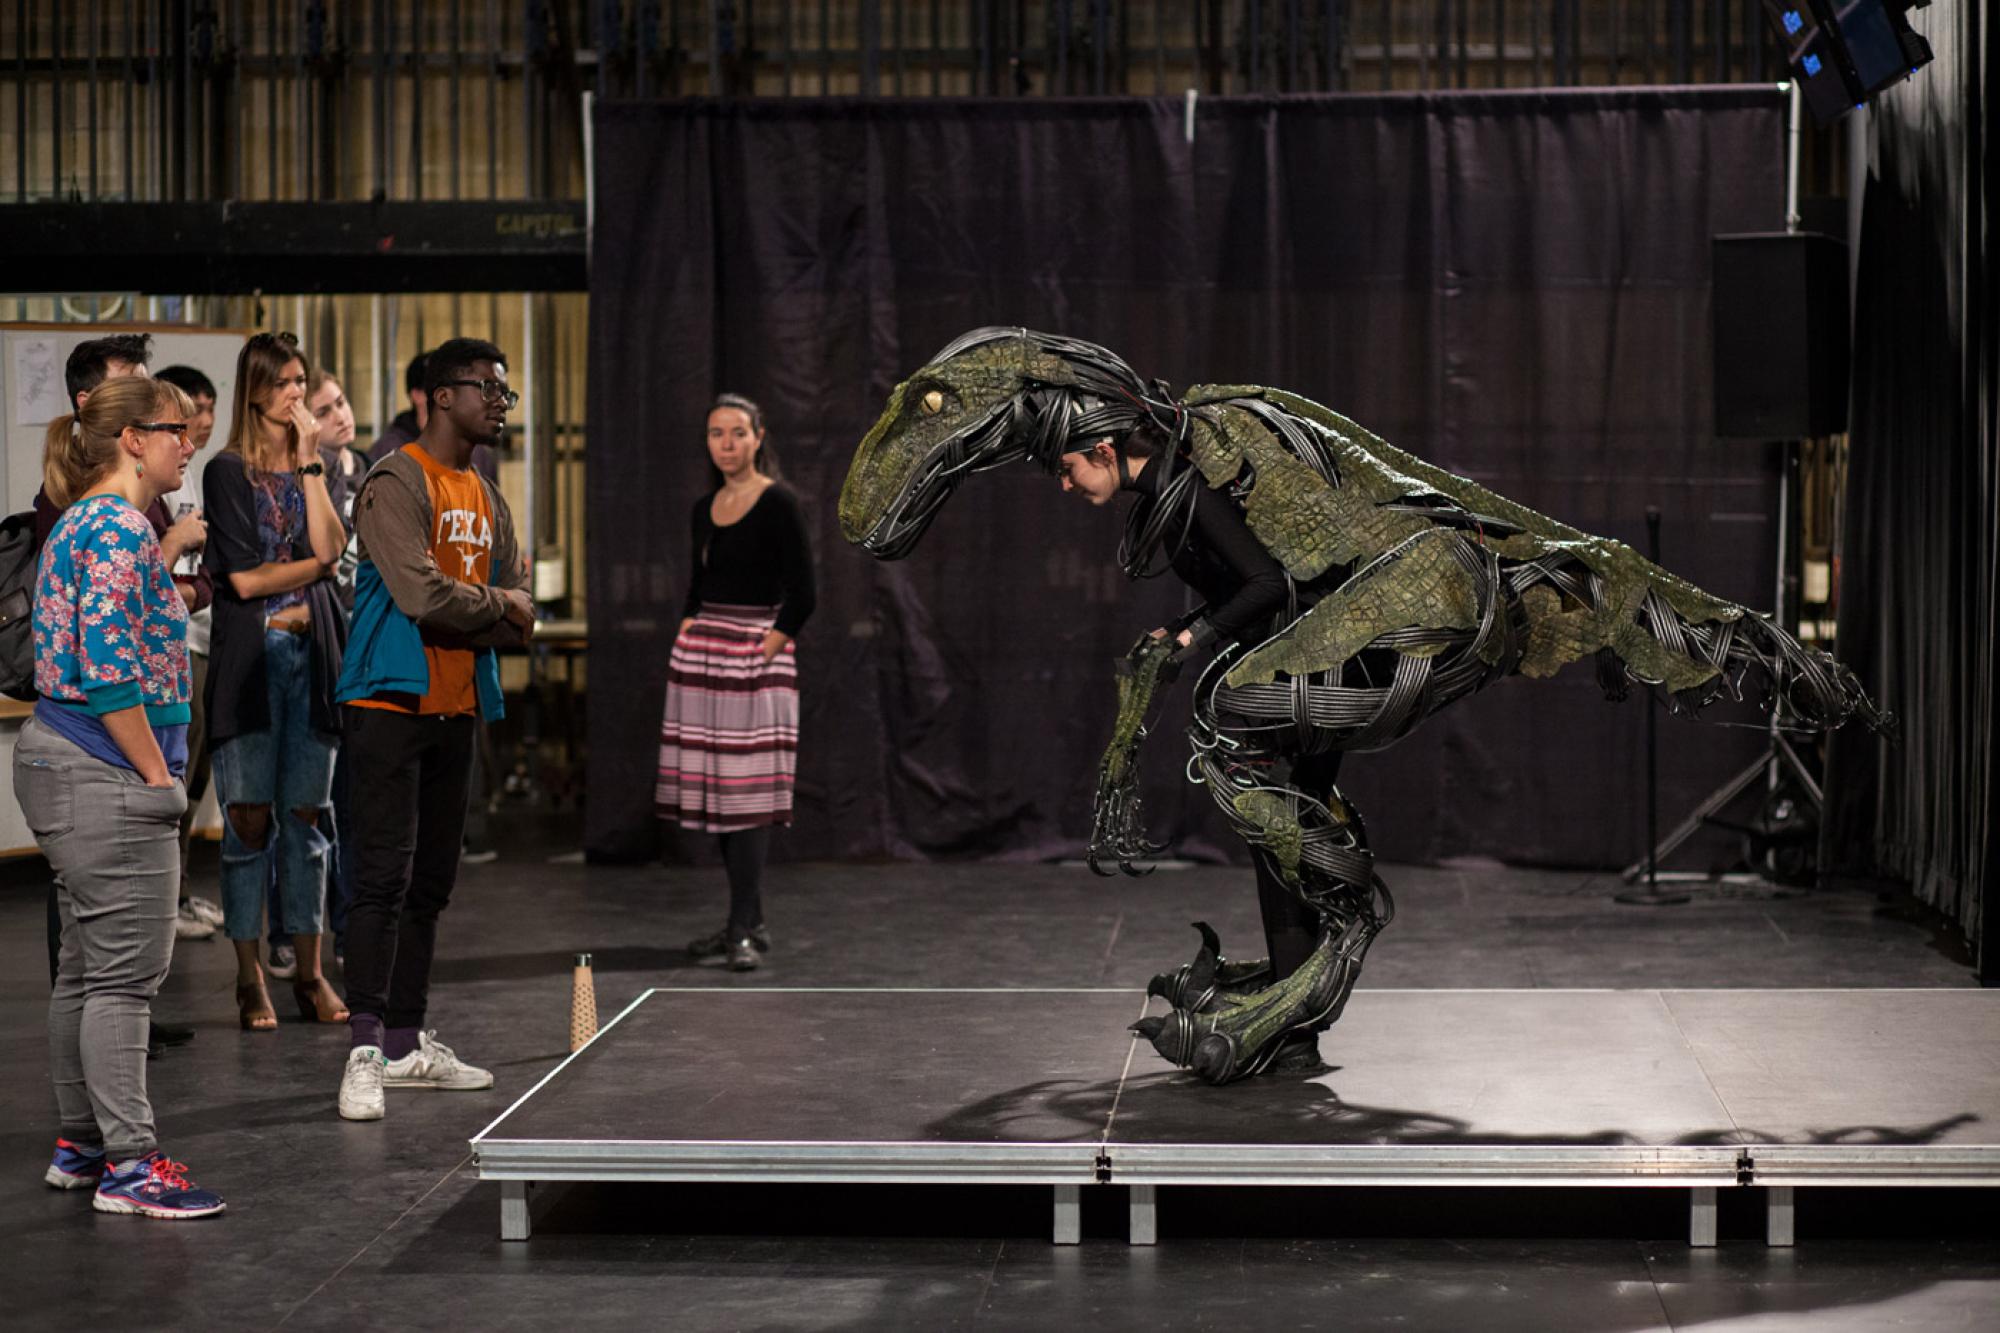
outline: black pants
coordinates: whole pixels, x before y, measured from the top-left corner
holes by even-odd
[[[1318,914],[1284,881],[1275,859],[1260,849],[1253,857],[1258,888],[1260,910],[1275,981],[1289,976],[1310,956],[1317,943],[1320,927]],[[1290,784],[1323,801],[1336,782],[1342,756],[1339,751],[1299,757],[1293,761]]]
[[[449,901],[459,865],[476,724],[472,717],[426,717],[351,706],[344,709],[343,749],[350,763],[352,830],[343,849],[355,858],[346,936],[347,1002],[352,1013],[378,1016],[386,1029],[423,1026],[438,917]]]

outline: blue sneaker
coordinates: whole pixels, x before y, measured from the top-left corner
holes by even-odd
[[[221,1213],[225,1203],[217,1193],[199,1188],[187,1178],[185,1164],[172,1161],[157,1150],[122,1169],[106,1168],[93,1200],[94,1209],[109,1213],[133,1214],[169,1220],[183,1220]]]
[[[45,1183],[57,1189],[71,1190],[97,1187],[106,1169],[105,1157],[102,1150],[89,1148],[58,1137],[53,1159],[45,1174]]]

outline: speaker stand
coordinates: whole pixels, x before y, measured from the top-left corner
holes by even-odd
[[[1816,817],[1823,808],[1823,791],[1787,735],[1775,733],[1767,750],[1708,797],[1651,850],[1650,856],[1625,867],[1620,878],[1630,884],[1647,875],[1649,862],[1656,867],[1705,825],[1714,824],[1740,831],[1752,831],[1718,819],[1719,814],[1759,780],[1768,777],[1774,765],[1780,765],[1791,773]],[[1654,870],[1654,880],[1667,883],[1713,883],[1750,885],[1770,882],[1765,875],[1738,871],[1714,875],[1702,872],[1662,872]],[[1639,901],[1639,895],[1619,895],[1619,901]]]
[[[1688,892],[1661,892],[1659,884],[1765,886],[1776,895],[1791,896],[1800,891],[1780,884],[1763,872],[1661,872],[1657,866],[1707,824],[1757,838],[1767,836],[1771,830],[1724,820],[1720,813],[1764,777],[1769,791],[1778,789],[1780,771],[1789,773],[1818,823],[1824,804],[1822,787],[1774,716],[1770,720],[1765,751],[1711,794],[1664,838],[1653,842],[1655,785],[1652,779],[1655,740],[1649,714],[1648,743],[1649,786],[1648,854],[1621,871],[1622,882],[1633,884],[1644,878],[1647,888],[1614,894],[1617,902],[1646,906],[1676,905],[1692,900]],[[1774,616],[1781,627],[1792,628],[1796,619],[1790,612],[1793,579],[1790,572],[1793,476],[1798,464],[1796,441],[1780,441],[1781,457]],[[1658,563],[1658,511],[1647,511],[1654,562]],[[1658,705],[1649,689],[1648,709]]]

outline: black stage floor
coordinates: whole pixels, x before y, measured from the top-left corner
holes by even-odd
[[[43,1027],[42,882],[31,867],[10,867],[0,891],[0,1141],[15,1169],[1,1179],[11,1327],[275,1328],[544,1327],[835,1328],[1295,1326],[1651,1329],[1708,1325],[1813,1329],[2000,1326],[2000,1259],[1992,1191],[1801,1190],[1798,1249],[1767,1250],[1759,1211],[1723,1209],[1720,1249],[1689,1250],[1684,1203],[1634,1209],[1624,1191],[1545,1189],[1527,1215],[1489,1190],[1162,1188],[1158,1248],[1128,1248],[1122,1209],[1084,1207],[1082,1247],[1051,1247],[1046,1187],[580,1184],[551,1186],[535,1206],[536,1238],[512,1245],[497,1239],[498,1184],[480,1181],[467,1143],[566,1057],[570,951],[595,952],[600,1010],[610,1018],[648,988],[976,987],[1132,990],[1193,947],[1186,920],[1210,919],[1234,948],[1254,939],[1254,903],[1242,873],[1199,868],[1129,883],[1045,866],[776,866],[769,895],[778,947],[765,971],[742,977],[688,965],[679,942],[714,925],[723,898],[719,872],[553,866],[525,833],[498,864],[468,868],[443,926],[433,1015],[445,1040],[499,1075],[492,1093],[394,1097],[385,1125],[340,1123],[332,1109],[345,1033],[286,1021],[276,1035],[235,1030],[226,945],[183,944],[159,1011],[197,1024],[197,1042],[153,1063],[153,1089],[166,1145],[231,1200],[223,1219],[175,1226],[104,1216],[38,1183],[51,1135]],[[1971,973],[1933,924],[1898,900],[1854,889],[1782,899],[1736,894],[1667,910],[1613,906],[1611,879],[1467,866],[1389,872],[1403,912],[1377,945],[1345,1029],[1409,988],[1561,989],[1676,990],[1676,1006],[1703,987],[1970,989]],[[1344,1047],[1335,1056],[1344,1104],[1408,1110],[1395,1067]],[[989,1101],[908,1111],[964,1128],[1016,1124],[1018,1075]],[[696,1039],[685,1058],[720,1106],[741,1087],[726,1067],[744,1053]],[[1476,1124],[1509,1125],[1504,1076],[1475,1097],[1422,1108]],[[1136,1004],[1104,996],[1107,1013],[1059,1026],[1062,1041],[1117,1041]],[[1135,1095],[1171,1078],[1142,1051],[1120,1116],[1166,1124]],[[884,1103],[884,1090],[817,1088],[863,1116]],[[1765,1057],[1754,1046],[1720,1045],[1703,1057],[1717,1072]],[[1862,1030],[1805,1069],[1830,1069],[1878,1036]],[[1823,1118],[1804,1102],[1791,1108],[1808,1128],[1842,1131],[1866,1117]],[[1074,1097],[1048,1104],[1077,1133]],[[823,1069],[829,1054],[801,1043],[799,1062]],[[1047,1078],[1096,1079],[1052,1060]]]

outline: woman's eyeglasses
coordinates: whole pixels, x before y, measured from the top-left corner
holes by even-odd
[[[149,422],[135,423],[133,429],[146,432],[159,431],[170,432],[185,440],[188,436],[190,431],[190,423],[183,421],[175,422]]]

